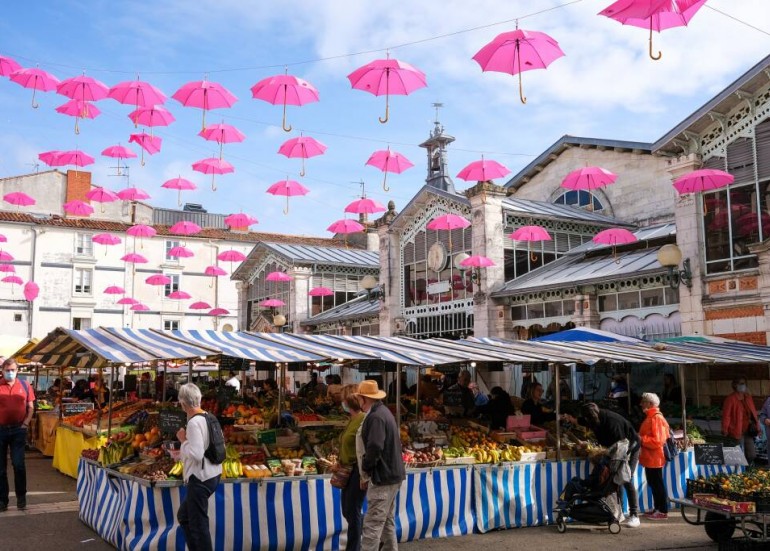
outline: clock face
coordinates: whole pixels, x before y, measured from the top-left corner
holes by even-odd
[[[428,251],[427,260],[427,264],[429,269],[435,272],[441,272],[446,265],[447,259],[447,251],[445,246],[441,242],[437,242],[432,245]]]

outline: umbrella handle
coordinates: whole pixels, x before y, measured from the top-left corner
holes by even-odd
[[[653,34],[652,21],[652,17],[650,17],[650,25],[649,48],[649,57],[653,60],[660,60],[662,56],[662,52],[658,51],[657,57],[653,53]]]
[[[206,112],[205,107],[202,112],[202,131],[206,129],[205,116],[206,118]]]
[[[33,91],[31,103],[32,108],[36,109],[39,108],[39,104],[35,101],[36,92],[36,88],[33,88]]]
[[[300,174],[299,172],[300,177],[304,177],[306,173],[305,170],[305,159],[306,158],[302,157],[301,162],[301,169]]]
[[[379,122],[383,124],[387,123],[389,119],[389,94],[386,93],[386,102],[385,115],[384,119],[380,117],[381,118],[378,118]]]
[[[217,186],[215,180],[215,174],[212,173],[211,189],[212,191],[216,191],[217,190]]]
[[[286,119],[286,110],[287,104],[285,99],[284,98],[283,107],[283,113],[282,128],[285,132],[289,132],[292,130],[292,126],[290,124],[287,128]]]
[[[178,190],[178,206],[182,207],[181,196],[181,190],[182,189]]]
[[[387,172],[386,170],[384,174],[383,185],[383,190],[387,192],[390,190],[389,186],[387,186]]]
[[[536,262],[538,259],[538,257],[534,251],[531,251],[530,254],[530,259],[532,262]]]
[[[283,214],[286,215],[288,214],[289,210],[289,197],[287,194],[286,199],[286,205],[284,209],[283,210]]]
[[[223,156],[223,145],[224,141],[220,142],[220,152],[219,157],[220,161],[222,160]]]
[[[79,126],[78,121],[79,123],[79,119],[77,116],[75,119],[75,134],[78,135],[80,134]]]
[[[141,156],[141,163],[140,161],[141,166],[145,166],[144,153],[144,148],[140,148],[142,149]]]
[[[519,83],[519,88],[520,100],[522,104],[526,104],[527,103],[527,99],[523,92],[522,78],[520,70],[519,71],[518,75]],[[519,59],[519,67],[520,65],[520,57]]]

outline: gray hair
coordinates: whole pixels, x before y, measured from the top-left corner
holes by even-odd
[[[659,407],[660,403],[660,398],[654,393],[643,393],[641,397],[641,402],[646,402],[650,404],[654,407]]]
[[[178,399],[182,405],[192,408],[199,408],[201,403],[202,395],[200,389],[193,383],[186,383],[180,387],[178,394]]]

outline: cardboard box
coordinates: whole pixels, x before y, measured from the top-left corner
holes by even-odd
[[[536,441],[545,440],[548,433],[545,429],[530,425],[530,415],[524,415],[520,416],[510,416],[507,418],[506,429],[507,432],[514,432],[519,440],[530,441]]]

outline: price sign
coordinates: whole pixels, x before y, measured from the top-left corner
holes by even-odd
[[[257,442],[264,444],[275,444],[277,441],[277,430],[268,430],[266,431],[261,431],[257,433]]]
[[[443,396],[443,405],[451,407],[463,407],[463,392],[461,388],[457,385],[444,391]]]
[[[159,427],[162,434],[173,435],[181,428],[187,425],[187,416],[184,411],[175,409],[166,409],[159,412]]]
[[[62,403],[61,405],[62,415],[65,417],[74,415],[89,411],[94,409],[94,404],[90,402],[76,402],[72,403]]]
[[[249,369],[249,360],[228,356],[221,356],[219,366],[221,371],[240,371]]]
[[[725,462],[725,457],[722,444],[707,443],[707,444],[694,444],[695,462],[699,465],[723,465]]]

